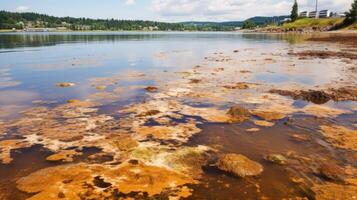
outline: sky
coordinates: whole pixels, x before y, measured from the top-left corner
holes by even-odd
[[[110,18],[119,19],[133,19],[150,20],[170,22],[193,21],[227,21],[244,20],[250,17],[257,16],[264,16],[285,15],[289,14],[294,0],[0,0],[0,10],[19,12],[34,12],[58,16],[84,17],[91,18],[99,18],[106,19]],[[348,10],[353,0],[319,0],[319,9],[328,9],[338,12],[343,12]],[[311,10],[315,10],[315,0],[297,0],[299,5],[299,11]]]

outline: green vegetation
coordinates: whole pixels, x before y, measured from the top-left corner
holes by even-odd
[[[351,9],[346,14],[346,18],[344,22],[345,25],[350,25],[357,22],[357,0],[354,0],[354,1],[351,6]]]
[[[342,18],[322,18],[318,19],[312,18],[305,18],[301,19],[297,19],[296,21],[288,23],[283,24],[282,27],[284,29],[289,29],[287,30],[296,29],[312,27],[315,27],[320,28],[330,26],[335,26],[342,23],[344,19]]]
[[[167,23],[151,21],[133,20],[100,19],[77,18],[69,17],[55,17],[42,14],[32,13],[15,13],[4,11],[0,11],[0,29],[6,29],[10,30],[14,28],[21,30],[27,28],[46,28],[62,30],[71,30],[75,31],[88,30],[106,30],[113,31],[126,30],[163,31],[170,31],[168,30],[177,31],[227,31],[234,30],[235,26],[229,26],[217,24],[206,24],[201,26],[197,26],[189,24],[179,23]]]
[[[296,21],[298,18],[298,5],[296,0],[295,0],[294,5],[293,5],[290,17],[292,22]]]
[[[252,29],[256,27],[256,25],[253,21],[249,20],[245,20],[247,21],[244,21],[242,28],[245,29]]]

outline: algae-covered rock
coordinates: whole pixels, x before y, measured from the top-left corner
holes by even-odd
[[[357,130],[353,130],[342,126],[332,125],[333,126],[328,126],[322,125],[324,126],[320,126],[321,132],[326,138],[328,142],[329,142],[334,146],[345,149],[357,150]]]
[[[124,194],[137,193],[146,193],[150,198],[165,191],[166,189],[180,191],[183,186],[187,184],[194,184],[198,182],[191,178],[162,167],[146,165],[140,162],[133,163],[126,162],[118,166],[114,166],[82,163],[70,165],[64,165],[42,169],[20,179],[16,182],[18,190],[25,192],[34,194],[29,199],[33,200],[54,199],[61,199],[62,197],[73,200],[88,199],[111,199],[116,192],[119,191]]]
[[[279,112],[271,111],[262,111],[258,110],[253,112],[254,115],[263,119],[267,121],[280,120],[284,118],[285,116],[285,114]]]
[[[151,92],[157,92],[158,90],[158,88],[154,86],[149,86],[145,88],[146,91]]]
[[[287,162],[286,158],[283,155],[279,154],[271,154],[267,155],[263,158],[266,160],[270,162],[275,163],[281,165],[285,165]]]
[[[61,83],[57,83],[56,86],[59,87],[70,87],[75,86],[75,83],[67,82],[59,82]]]
[[[243,122],[247,120],[251,117],[251,112],[247,109],[241,106],[237,105],[233,106],[232,106],[227,113],[231,118],[232,122]]]
[[[240,154],[226,154],[224,155],[219,157],[219,159],[216,165],[219,169],[233,174],[239,176],[239,177],[254,176],[260,175],[263,171],[263,166],[257,162],[253,161],[246,157]]]

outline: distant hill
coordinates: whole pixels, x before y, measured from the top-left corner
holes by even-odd
[[[17,13],[5,11],[0,11],[0,29],[14,29],[22,30],[20,29],[33,30],[46,29],[63,31],[64,30],[110,30],[114,31],[123,30],[133,30],[156,31],[231,31],[238,27],[242,27],[244,22],[245,21],[208,22],[192,21],[177,23],[168,23],[152,21],[136,20],[101,19],[78,18],[70,17],[57,17],[35,13]],[[256,25],[266,25],[266,24],[278,22],[289,16],[282,16],[266,17],[257,16],[247,20],[253,21]]]
[[[270,17],[264,16],[258,16],[247,19],[243,21],[234,21],[218,22],[214,22],[204,21],[206,22],[199,21],[195,21],[181,22],[182,24],[194,26],[212,26],[212,25],[216,26],[235,27],[242,27],[244,22],[248,20],[253,22],[258,25],[266,25],[272,23],[278,23],[285,19],[285,18],[289,18],[289,16],[285,15],[281,16],[274,16]]]

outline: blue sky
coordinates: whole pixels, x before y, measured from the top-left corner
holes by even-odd
[[[132,19],[142,19],[164,21],[172,22],[196,20],[203,21],[215,21],[242,20],[254,16],[264,16],[289,14],[293,0],[1,0],[0,10],[23,12],[29,11],[48,14],[58,16],[67,16],[80,17],[101,18]],[[322,9],[328,9],[339,12],[346,11],[350,6],[353,0],[319,0],[319,7]],[[305,10],[310,10],[314,9],[315,0],[298,0],[300,7],[300,11]]]

